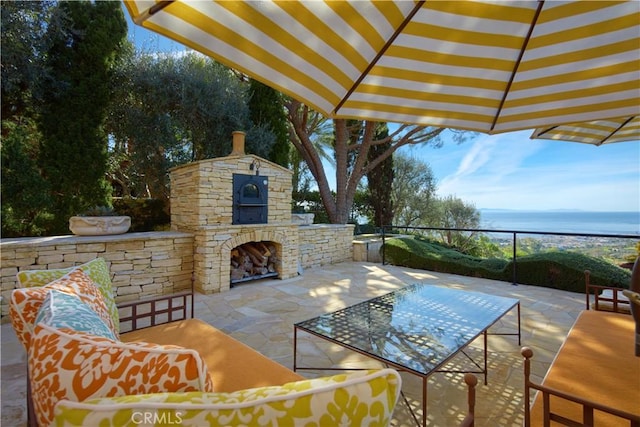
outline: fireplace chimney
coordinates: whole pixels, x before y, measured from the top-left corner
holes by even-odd
[[[241,156],[245,155],[245,132],[239,131],[232,131],[232,138],[233,147],[230,156]]]

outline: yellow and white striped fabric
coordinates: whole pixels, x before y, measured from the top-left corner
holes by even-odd
[[[559,140],[592,144],[597,145],[628,141],[640,141],[640,116],[623,117],[622,118],[581,123],[570,124],[538,129],[532,134],[531,139],[542,139]]]
[[[369,119],[393,122],[414,123],[494,133],[635,115],[640,105],[640,2],[588,1],[280,1],[176,1],[124,0],[134,22],[184,44],[308,104],[329,117]]]

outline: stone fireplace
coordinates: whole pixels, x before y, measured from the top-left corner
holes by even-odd
[[[253,155],[244,154],[244,133],[234,131],[232,152],[229,156],[200,161],[178,167],[171,170],[171,218],[172,230],[192,233],[194,237],[194,283],[197,290],[204,293],[222,292],[231,288],[232,270],[239,261],[235,258],[243,245],[252,243],[258,248],[267,247],[272,258],[269,269],[274,270],[267,275],[255,274],[256,278],[275,276],[282,279],[290,278],[298,275],[299,249],[299,225],[293,223],[291,217],[292,171]],[[251,277],[238,279],[236,272],[236,283],[247,281]]]

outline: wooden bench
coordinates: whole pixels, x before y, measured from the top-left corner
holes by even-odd
[[[634,356],[634,321],[630,315],[590,310],[581,313],[555,358],[547,374],[540,385],[530,380],[532,349],[523,348],[525,379],[525,426],[551,426],[551,421],[567,426],[640,426],[640,359]],[[529,409],[531,390],[538,390],[533,406]]]
[[[474,427],[475,419],[475,388],[477,384],[477,377],[473,374],[467,372],[464,376],[464,380],[467,385],[468,389],[468,393],[467,397],[468,403],[468,411],[466,416],[462,422],[459,427]]]
[[[636,302],[640,287],[640,257],[634,262],[629,292],[618,288],[591,285],[589,270],[585,271],[586,310],[580,314],[556,356],[541,384],[533,382],[530,377],[533,351],[525,346],[522,350],[524,361],[525,416],[524,427],[557,425],[572,426],[623,426],[640,427],[640,308]],[[537,392],[533,405],[529,405],[532,391]],[[595,302],[590,304],[592,294]]]
[[[591,285],[589,281],[589,272],[586,270],[586,310],[582,311],[561,347],[541,384],[533,382],[530,377],[533,351],[525,346],[521,352],[524,358],[525,416],[524,427],[557,425],[572,426],[623,426],[640,427],[640,356],[635,350],[638,316],[636,307],[631,305],[627,297],[621,298],[622,289]],[[636,261],[632,275],[631,288],[637,290],[639,277],[640,261]],[[537,392],[533,405],[529,407],[532,390]],[[591,294],[595,296],[594,305],[590,305]],[[634,317],[628,314],[634,311]]]

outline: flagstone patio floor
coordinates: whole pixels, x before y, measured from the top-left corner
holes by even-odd
[[[285,280],[263,280],[243,283],[224,293],[208,295],[196,294],[195,316],[209,323],[289,368],[293,367],[293,324],[394,290],[409,284],[424,283],[517,298],[521,301],[522,345],[534,348],[533,379],[542,379],[580,311],[584,309],[584,295],[534,286],[516,285],[504,282],[364,262],[345,262],[304,271],[299,277]],[[480,375],[477,389],[476,426],[521,426],[523,410],[523,367],[517,337],[492,335],[488,338],[489,362],[488,386],[483,385]],[[1,426],[26,426],[26,375],[26,356],[10,325],[5,322],[1,327]],[[459,373],[436,373],[429,378],[428,393],[428,419],[431,426],[455,426],[467,411],[466,387]],[[300,332],[298,366],[347,367],[381,367],[377,363],[363,356]],[[408,404],[418,410],[420,406],[420,378],[403,373],[403,386]],[[401,399],[394,414],[392,426],[415,426],[405,402]],[[513,332],[516,327],[516,315],[509,314],[491,328],[489,332]],[[470,346],[468,353],[481,357],[483,340],[479,339]],[[303,376],[312,377],[336,373],[331,371],[300,371]],[[453,359],[449,368],[465,366],[466,359],[462,356]]]

